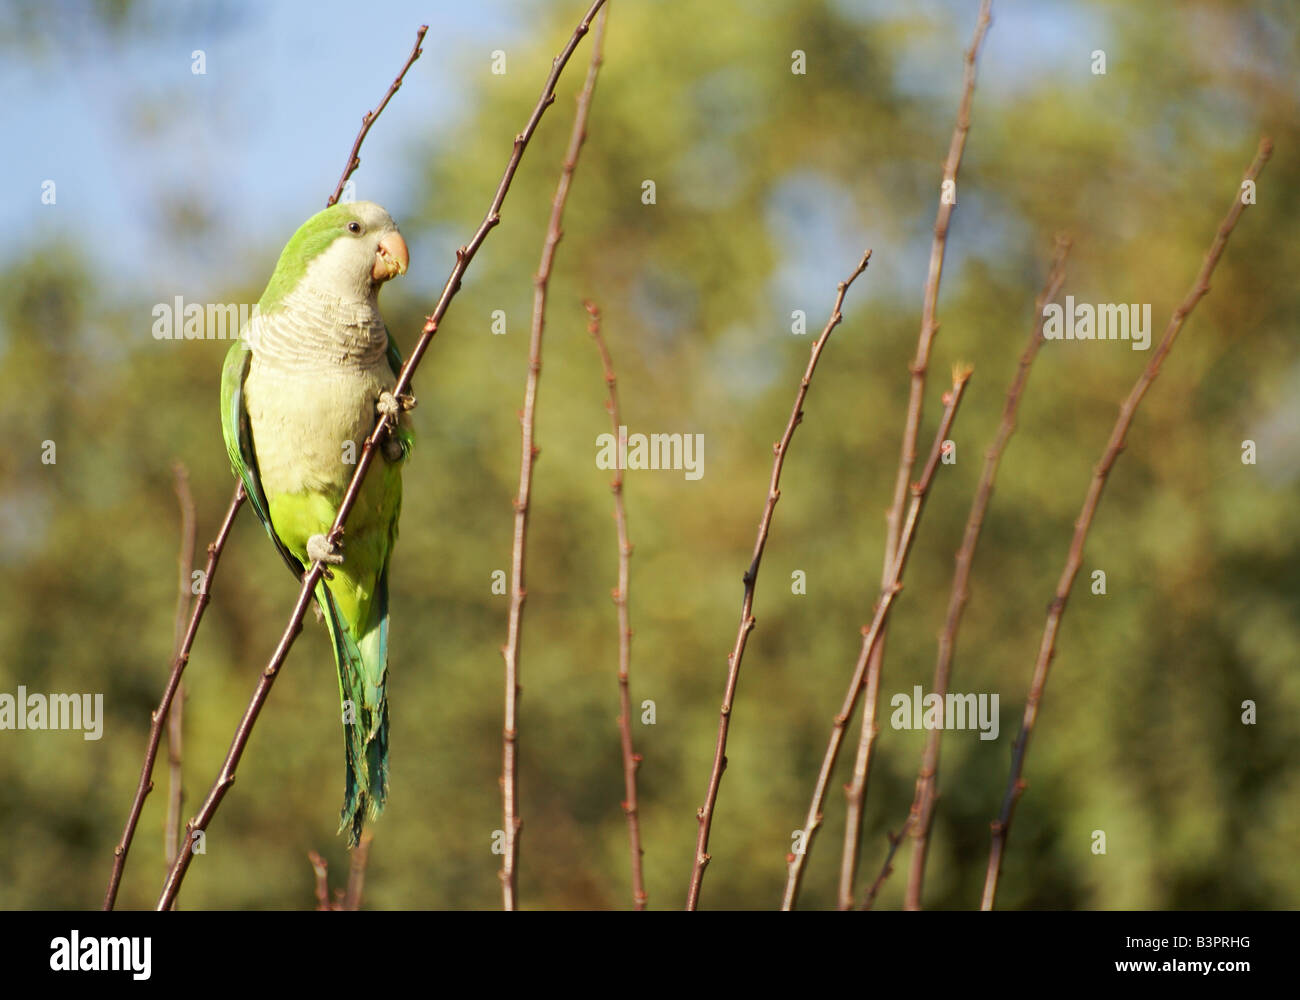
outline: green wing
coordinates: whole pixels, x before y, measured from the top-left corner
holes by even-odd
[[[301,577],[303,565],[288,549],[276,533],[270,519],[268,502],[261,484],[248,417],[243,403],[243,387],[253,355],[244,339],[235,340],[227,354],[223,368],[221,393],[223,434],[233,473],[242,481],[250,504],[295,577]]]
[[[389,332],[385,329],[387,340],[387,360],[394,377],[400,377],[402,367],[404,363],[404,359],[393,338]]]

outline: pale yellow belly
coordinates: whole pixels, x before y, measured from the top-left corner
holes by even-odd
[[[299,373],[286,373],[260,363],[255,354],[244,385],[245,401],[263,488],[268,497],[282,494],[321,493],[336,499],[341,496],[353,474],[366,437],[372,431],[377,417],[375,405],[381,391],[392,388],[396,381],[383,359],[370,369]]]

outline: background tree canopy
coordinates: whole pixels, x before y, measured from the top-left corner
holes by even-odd
[[[711,845],[704,907],[771,907],[875,597],[941,172],[977,3],[613,1],[602,73],[552,282],[541,390],[522,665],[520,895],[525,907],[626,907],[629,896],[615,689],[615,548],[608,475],[594,464],[605,390],[581,300],[600,303],[630,431],[703,434],[705,476],[629,471],[633,703],[654,700],[656,724],[636,726],[650,905],[682,905],[741,591],[776,439],[838,281],[873,247],[810,392],[763,565]],[[1075,237],[1064,291],[1082,302],[1151,303],[1154,340],[1186,292],[1262,132],[1277,148],[1213,281],[1142,407],[1102,501],[1062,631],[1003,873],[998,905],[1011,908],[1294,908],[1300,900],[1300,397],[1297,10],[1286,2],[994,4],[951,231],[921,441],[931,440],[950,366],[969,361],[976,371],[953,434],[959,461],[939,474],[891,623],[861,865],[869,881],[908,809],[925,734],[889,726],[889,696],[930,684],[956,546],[1059,230]],[[178,536],[170,463],[188,463],[206,545],[232,488],[216,405],[225,342],[153,338],[155,303],[257,301],[283,242],[327,198],[361,114],[393,76],[422,12],[385,9],[381,38],[351,46],[344,18],[291,35],[259,33],[256,8],[222,7],[187,18],[164,5],[103,3],[70,10],[11,4],[1,36],[27,129],[2,168],[16,208],[0,293],[0,650],[0,691],[103,691],[106,717],[100,742],[72,733],[0,732],[0,907],[92,907],[100,900],[171,650]],[[371,853],[366,902],[372,908],[490,908],[499,904],[501,658],[508,599],[492,592],[492,572],[508,569],[532,280],[587,48],[577,52],[488,241],[415,380],[420,403],[392,583],[392,794]],[[925,897],[931,908],[974,907],[1044,616],[1088,482],[1122,399],[1149,356],[1121,343],[1047,343],[1033,373],[984,528],[954,667],[953,690],[1001,694],[1000,738],[948,733]],[[356,195],[386,203],[412,246],[412,273],[383,292],[388,328],[408,350],[453,260],[485,210],[516,134],[581,4],[500,4],[449,42],[435,21],[420,61],[363,151]],[[336,821],[343,780],[336,683],[324,628],[308,620],[181,896],[182,908],[307,908],[312,902],[311,848],[347,868]],[[247,510],[237,522],[186,677],[186,817],[206,790],[296,594],[271,545]],[[41,180],[58,179],[69,105],[42,92],[167,60],[170,84],[141,72],[114,85],[106,170],[158,178],[147,207],[102,188],[59,184],[57,205],[40,205]],[[151,906],[162,882],[163,765],[127,865],[120,906]],[[854,721],[801,897],[804,907],[832,906]],[[308,163],[258,125],[260,103],[296,114],[327,154]],[[274,92],[250,91],[260,72],[267,51],[277,58]],[[208,44],[209,79],[190,75],[190,51]],[[898,906],[906,878],[897,873],[876,905]],[[209,146],[242,171],[227,178],[204,157]],[[791,335],[793,311],[805,311],[811,335]],[[1107,594],[1088,592],[1095,569],[1106,572]]]

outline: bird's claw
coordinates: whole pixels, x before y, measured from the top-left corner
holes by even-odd
[[[339,546],[329,542],[327,536],[323,534],[317,534],[309,537],[306,548],[307,555],[310,561],[324,564],[341,565],[345,558],[339,551]]]
[[[407,393],[396,395],[388,390],[383,390],[378,397],[376,408],[379,414],[386,417],[395,422],[400,413],[414,409],[417,403],[414,393]]]
[[[380,416],[388,418],[387,433],[382,444],[383,452],[386,460],[390,463],[400,462],[406,451],[396,434],[400,413],[414,409],[416,403],[414,395],[409,393],[397,395],[388,390],[383,390],[378,397],[376,408]]]

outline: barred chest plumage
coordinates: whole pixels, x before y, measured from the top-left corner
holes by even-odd
[[[365,438],[374,427],[378,395],[396,384],[386,359],[387,333],[374,302],[344,303],[297,289],[275,313],[257,317],[248,331],[253,356],[245,383],[245,401],[263,485],[269,495],[308,491],[341,492],[349,482]]]

